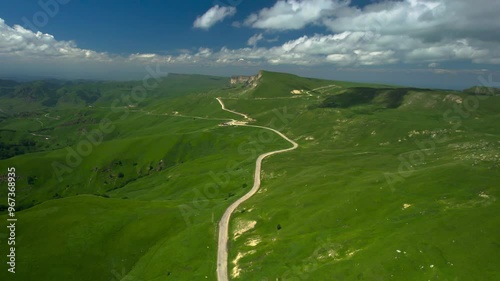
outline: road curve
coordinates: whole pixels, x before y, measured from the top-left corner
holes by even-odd
[[[290,139],[282,133],[274,129],[262,126],[250,125],[234,124],[238,126],[261,128],[273,131],[292,144],[293,146],[289,148],[265,153],[259,156],[256,161],[256,166],[254,176],[254,183],[252,189],[242,197],[237,200],[228,207],[224,213],[219,223],[218,251],[217,254],[217,281],[228,281],[228,247],[227,249],[229,230],[229,222],[231,215],[237,207],[255,194],[259,190],[261,181],[261,168],[263,159],[272,155],[289,151],[296,149],[299,145],[297,143]],[[227,109],[225,108],[224,104],[220,98],[217,99],[223,110],[242,116],[248,119],[247,115]]]
[[[241,113],[231,110],[227,109],[224,104],[220,98],[216,98],[220,104],[222,108],[222,110],[224,110],[234,114],[239,115],[245,118],[245,119],[249,119],[248,115]]]

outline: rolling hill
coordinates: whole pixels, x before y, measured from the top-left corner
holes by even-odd
[[[497,90],[474,88],[462,92],[323,80],[261,70],[252,83],[223,77],[177,74],[153,80],[155,87],[145,87],[143,82],[96,82],[46,81],[26,82],[0,81],[0,185],[6,187],[7,167],[17,167],[17,271],[14,279],[5,269],[0,271],[1,280],[137,280],[216,280],[217,224],[226,208],[252,186],[255,160],[262,153],[289,147],[285,140],[261,128],[226,126],[220,124],[241,117],[222,110],[216,98],[220,97],[228,108],[252,117],[251,124],[269,127],[280,131],[299,144],[299,149],[272,157],[263,161],[261,190],[236,210],[231,219],[229,249],[229,274],[233,280],[499,280],[500,223],[497,180],[500,176],[500,128],[495,124],[500,116],[500,96],[481,94]],[[6,200],[0,202],[0,245],[6,245]],[[6,198],[7,188],[1,188],[0,198]],[[6,265],[7,257],[1,254],[0,263]]]

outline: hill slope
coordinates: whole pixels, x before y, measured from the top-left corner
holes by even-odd
[[[53,91],[43,92],[43,97],[24,105],[19,97],[1,97],[0,136],[4,154],[0,164],[0,184],[5,185],[7,167],[16,166],[18,219],[17,240],[17,272],[14,280],[215,280],[217,233],[217,223],[225,209],[251,187],[255,160],[260,153],[289,147],[283,139],[258,128],[220,126],[223,122],[240,117],[221,110],[216,97],[223,99],[226,107],[250,115],[253,124],[271,127],[281,131],[300,145],[296,151],[270,157],[263,162],[261,191],[237,209],[230,223],[229,268],[233,280],[495,280],[500,278],[498,269],[499,193],[494,181],[500,177],[500,132],[496,122],[500,116],[500,97],[457,92],[328,81],[263,71],[256,83],[231,85],[229,78],[181,75],[171,75],[138,101],[123,100],[140,82],[95,82],[54,85],[55,92],[62,94],[52,106],[42,104]],[[76,98],[79,92],[92,93],[99,89],[99,95]],[[6,203],[0,202],[2,213],[0,221],[6,222]],[[5,225],[0,232],[0,245],[6,245]],[[34,84],[8,84],[10,91]],[[2,279],[12,278],[3,267],[0,273]],[[0,198],[6,198],[6,189],[0,189]],[[6,255],[0,255],[0,263],[6,265]]]

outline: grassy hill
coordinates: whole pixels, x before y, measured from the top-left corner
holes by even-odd
[[[10,94],[1,95],[0,136],[0,185],[6,186],[6,167],[16,166],[18,215],[17,244],[17,274],[13,277],[2,266],[1,280],[215,280],[217,236],[217,223],[225,209],[251,188],[255,160],[260,153],[290,146],[287,142],[261,128],[218,126],[226,120],[239,117],[222,110],[215,97],[221,97],[227,107],[255,118],[253,124],[276,128],[300,144],[297,150],[266,159],[263,164],[262,189],[232,216],[230,235],[230,275],[236,280],[499,280],[499,191],[494,180],[500,177],[500,130],[496,124],[500,114],[500,97],[459,92],[330,81],[264,71],[255,86],[230,85],[228,78],[191,75],[170,75],[138,100],[124,100],[141,82],[0,83],[0,89]],[[0,202],[0,245],[6,245],[6,202]],[[55,104],[46,104],[51,96],[57,97]],[[1,188],[0,198],[6,198],[6,188]],[[1,254],[0,263],[6,265],[6,256]]]
[[[385,85],[372,84],[325,80],[314,78],[306,78],[291,74],[265,71],[260,71],[262,76],[258,84],[252,92],[250,96],[255,98],[278,97],[290,97],[291,91],[296,90],[313,91],[314,89],[331,86],[333,83],[339,87],[347,88],[354,87],[362,87],[364,86],[373,88],[384,87]],[[321,92],[321,88],[317,91]]]

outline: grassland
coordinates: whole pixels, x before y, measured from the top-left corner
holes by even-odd
[[[4,82],[0,92],[2,115],[0,126],[1,142],[9,146],[8,154],[0,162],[0,176],[12,165],[18,170],[17,273],[13,278],[5,269],[5,210],[0,217],[0,276],[2,280],[215,280],[217,233],[217,223],[225,209],[251,187],[255,160],[260,153],[290,146],[284,139],[257,128],[219,126],[224,120],[237,117],[221,110],[215,97],[223,97],[226,107],[249,115],[257,121],[253,123],[278,129],[301,145],[296,151],[270,157],[263,162],[262,190],[238,208],[232,218],[229,243],[230,273],[237,280],[500,280],[499,208],[497,180],[500,176],[500,130],[495,122],[499,118],[500,96],[477,96],[470,92],[456,92],[309,79],[282,73],[263,72],[257,87],[229,86],[228,79],[217,77],[173,75],[164,79],[141,100],[128,102],[122,98],[141,82],[97,82],[20,85]],[[75,165],[68,165],[68,153],[78,150],[101,125],[107,119],[113,129],[102,133],[102,139]],[[52,163],[59,163],[70,168],[58,174]],[[6,189],[1,188],[0,198],[6,198]]]

